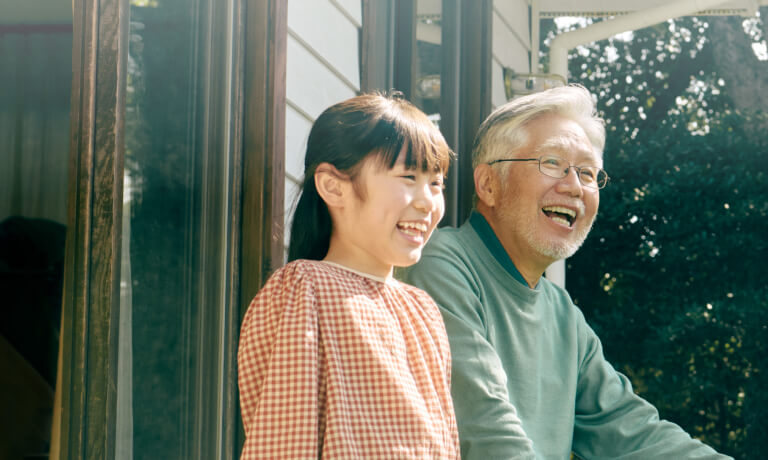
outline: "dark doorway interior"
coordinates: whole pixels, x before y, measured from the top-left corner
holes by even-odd
[[[38,2],[20,2],[13,0],[0,5],[0,101],[0,460],[47,459],[50,449],[52,414],[56,382],[60,327],[67,196],[70,94],[72,61],[72,28],[71,3],[67,0],[45,3],[51,7],[44,10],[35,6]]]

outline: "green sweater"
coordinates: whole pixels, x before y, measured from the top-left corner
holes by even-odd
[[[675,424],[660,419],[654,407],[633,393],[630,382],[605,360],[599,340],[565,290],[542,278],[534,290],[525,284],[488,224],[480,214],[474,212],[469,221],[458,229],[441,229],[425,248],[421,262],[397,275],[430,293],[441,308],[450,342],[452,357],[452,390],[460,437],[462,458],[466,460],[517,459],[568,459],[572,451],[585,459],[728,459],[690,436]]]

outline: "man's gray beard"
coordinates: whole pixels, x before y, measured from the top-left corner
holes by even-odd
[[[505,206],[498,211],[504,225],[514,230],[515,233],[521,234],[526,242],[536,251],[545,256],[554,260],[561,260],[572,256],[581,247],[592,228],[594,221],[594,217],[589,224],[581,230],[577,230],[575,234],[575,240],[546,240],[536,233],[533,223],[529,222],[525,223],[522,216],[517,216],[515,212],[510,210],[511,206]]]
[[[588,226],[574,234],[576,241],[543,241],[535,235],[533,231],[528,231],[525,237],[531,246],[542,254],[555,260],[561,260],[572,256],[582,246],[592,228],[592,222]]]

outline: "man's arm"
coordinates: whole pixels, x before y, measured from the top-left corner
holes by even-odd
[[[670,459],[721,460],[731,458],[720,454],[699,441],[692,438],[676,424],[660,419],[656,408],[635,394],[628,379],[617,371],[605,360],[599,339],[588,325],[583,321],[583,350],[578,381],[573,449],[583,459],[606,458],[629,460]]]
[[[450,260],[434,256],[425,256],[420,263],[400,274],[403,280],[423,289],[431,295],[440,307],[450,344],[452,357],[452,374],[451,391],[455,408],[461,446],[461,455],[463,460],[480,459],[484,460],[503,459],[535,459],[531,441],[525,434],[515,408],[511,403],[507,389],[507,377],[496,351],[486,338],[485,319],[477,285],[468,269],[457,260]]]

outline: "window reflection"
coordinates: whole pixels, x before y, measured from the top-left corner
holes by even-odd
[[[0,2],[0,296],[0,434],[0,459],[47,458],[50,451],[60,332],[63,271],[66,232],[70,94],[72,71],[72,17],[67,0],[50,1],[45,12],[20,2]]]
[[[215,18],[205,1],[181,0],[131,0],[125,124],[126,140],[121,276],[120,338],[119,342],[116,459],[216,459],[221,436],[222,332],[226,270],[227,239],[229,144],[218,139],[229,139],[229,125],[215,125],[211,120],[228,119],[222,108],[229,110],[226,91],[219,94],[213,74],[226,75],[232,58],[221,37],[213,38]],[[228,2],[219,2],[217,15],[229,15]],[[229,22],[217,30],[223,34],[231,32]]]
[[[190,282],[186,267],[191,256],[190,249],[194,235],[193,219],[195,166],[190,117],[193,108],[190,93],[192,83],[190,38],[193,25],[190,8],[181,1],[165,1],[153,8],[132,1],[131,15],[126,112],[126,142],[122,267],[118,410],[118,438],[116,442],[118,459],[183,458],[184,406],[190,395],[185,381],[186,365],[190,360],[188,323],[195,312],[190,297]]]
[[[413,102],[429,116],[438,126],[440,119],[441,65],[442,0],[418,0],[417,4],[416,45],[416,55],[414,71],[415,88],[413,98]]]

